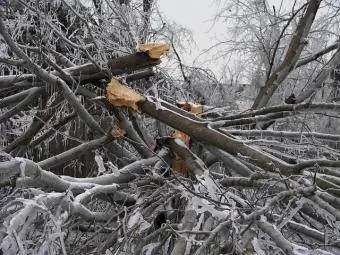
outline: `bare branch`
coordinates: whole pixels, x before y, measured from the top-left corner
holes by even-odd
[[[38,164],[43,168],[50,168],[69,161],[74,159],[84,153],[95,148],[105,145],[105,144],[110,142],[115,138],[111,137],[104,136],[102,137],[82,144],[67,151],[63,152],[60,154],[44,160],[39,162]]]
[[[27,106],[35,102],[35,99],[42,93],[44,89],[35,87],[36,88],[32,88],[27,95],[24,100],[23,100],[18,104],[14,107],[2,115],[0,117],[0,123],[1,123],[7,120],[12,116],[18,113],[24,109]]]
[[[308,35],[316,14],[319,8],[321,1],[319,0],[310,0],[307,9],[303,17],[302,17],[296,30],[296,32],[291,41],[284,59],[279,67],[272,73],[264,86],[262,87],[253,104],[252,109],[257,109],[261,108],[266,105],[269,100],[278,87],[286,78],[290,72],[294,69],[303,49],[305,45],[303,42]]]
[[[262,231],[270,236],[277,245],[281,248],[284,253],[285,254],[290,255],[294,255],[293,248],[292,244],[286,239],[284,237],[277,229],[275,229],[273,225],[267,222],[261,221],[257,222],[257,224]]]

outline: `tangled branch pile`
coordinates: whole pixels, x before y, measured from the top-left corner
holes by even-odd
[[[94,1],[89,8],[80,1],[19,1],[0,1],[0,73],[0,188],[0,253],[7,254],[264,254],[340,254],[340,160],[338,124],[340,106],[338,102],[340,51],[338,42],[302,58],[306,45],[300,42],[309,37],[321,1],[311,0],[301,5],[288,21],[282,17],[282,22],[288,22],[281,35],[290,32],[285,30],[294,18],[298,21],[295,33],[291,33],[281,62],[276,61],[280,50],[280,39],[273,52],[267,77],[254,101],[252,108],[246,111],[230,111],[225,101],[225,107],[204,105],[198,114],[179,107],[181,85],[194,95],[193,76],[200,77],[206,87],[212,78],[201,70],[184,66],[175,50],[183,78],[181,82],[168,75],[166,65],[159,67],[161,55],[169,50],[167,44],[149,44],[145,41],[165,41],[174,46],[172,27],[165,27],[152,0],[136,1]],[[269,103],[290,76],[300,68],[310,67],[314,61],[329,53],[333,54],[326,65],[317,68],[318,73],[296,96],[292,94],[286,104]],[[323,92],[331,85],[332,98],[323,101],[319,91]],[[173,164],[180,160],[181,170]],[[173,135],[173,130],[183,135]]]

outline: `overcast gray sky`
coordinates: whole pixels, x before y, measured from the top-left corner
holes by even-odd
[[[213,19],[217,11],[216,1],[210,0],[158,0],[158,4],[161,12],[170,20],[173,20],[177,23],[184,26],[189,29],[193,32],[194,39],[197,45],[197,49],[193,50],[190,55],[184,56],[186,64],[190,64],[201,52],[203,50],[208,48],[218,41],[214,38],[222,36],[223,30],[222,24],[215,24],[213,27]]]
[[[200,55],[204,50],[214,45],[220,41],[226,40],[228,35],[226,25],[221,22],[214,23],[214,18],[218,12],[219,8],[217,0],[158,0],[157,2],[160,10],[168,20],[172,20],[179,24],[184,26],[193,32],[194,39],[197,45],[197,48],[192,50],[191,54],[182,54],[182,60],[188,65],[196,65],[199,63],[192,63],[200,54],[199,62],[204,64],[204,67],[209,68],[219,75],[222,70],[223,73],[221,62],[215,60],[210,62],[201,62],[214,56],[211,54]],[[277,10],[281,9],[291,8],[293,0],[267,0],[269,6],[275,6]]]

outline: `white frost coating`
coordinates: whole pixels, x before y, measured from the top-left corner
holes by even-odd
[[[69,217],[70,216],[69,212],[65,210],[65,211],[62,212],[60,216],[60,220],[63,222],[67,222],[66,221]]]
[[[106,255],[113,255],[113,253],[108,249],[106,249],[105,254]]]
[[[153,250],[161,244],[158,242],[156,243],[151,243],[143,247],[142,252],[143,255],[151,255]]]
[[[155,103],[157,112],[159,110],[164,110],[164,109],[159,101],[157,100]]]
[[[96,185],[92,183],[78,182],[71,182],[68,188],[68,190],[71,190],[69,191],[76,189],[87,189],[91,188],[95,186]]]
[[[98,175],[104,174],[106,171],[106,169],[104,165],[103,159],[96,151],[96,153],[95,157],[94,157],[98,167]]]
[[[322,232],[316,229],[314,229],[304,224],[299,223],[294,221],[290,221],[290,223],[293,223],[295,225],[300,226],[307,230],[308,231],[312,232],[317,233],[321,236],[324,235],[324,232]]]
[[[193,244],[196,240],[195,239],[195,235],[189,235],[185,237],[187,241],[186,246],[185,252],[184,255],[190,255],[191,253],[191,249]],[[204,214],[201,214],[197,223],[192,230],[193,231],[199,231],[201,228],[204,218]]]
[[[255,254],[260,255],[266,255],[265,253],[260,246],[260,244],[257,238],[255,237],[251,242],[253,246],[255,253]]]
[[[212,204],[206,200],[195,196],[193,197],[191,197],[191,205],[192,207],[198,214],[206,212],[210,212],[212,215],[212,216],[217,218],[220,220],[224,220],[228,217],[230,213],[226,210],[222,211],[216,210]]]
[[[155,97],[153,98],[153,102],[154,101],[156,106],[156,110],[164,110],[164,109],[161,104],[161,101],[157,100],[159,99],[158,88],[157,90],[158,84],[159,84],[163,81],[161,80],[157,82],[151,87],[152,92],[153,92]]]
[[[241,158],[242,159],[252,159],[248,156],[242,155],[241,153],[237,153],[237,156]]]
[[[111,194],[115,193],[117,191],[118,185],[116,184],[113,184],[109,185],[97,185],[92,188],[91,188],[80,194],[74,199],[74,202],[78,202],[80,203],[85,199],[90,196],[98,194],[98,193]]]
[[[20,167],[21,177],[24,178],[25,178],[26,161],[26,160],[27,159],[19,157],[15,157],[14,160],[16,160],[20,162]]]
[[[152,225],[146,221],[145,221],[143,217],[139,211],[136,211],[133,215],[133,216],[129,218],[127,225],[128,229],[130,229],[135,226],[138,225],[139,225],[139,228],[140,232],[141,232],[150,227]]]
[[[165,108],[161,105],[161,101],[157,99],[159,98],[158,97],[156,94],[157,98],[148,96],[146,97],[148,101],[154,102],[156,107],[157,112],[159,110],[165,110]]]
[[[185,148],[187,147],[184,142],[181,138],[175,138],[175,140],[174,140],[176,144],[182,147],[186,147]]]
[[[216,194],[218,194],[220,193],[218,188],[215,183],[210,176],[208,170],[205,170],[204,173],[204,177],[207,189],[210,197],[215,200],[218,200],[218,198]]]
[[[163,246],[163,250],[166,255],[168,251],[170,246],[170,241],[172,240],[170,235],[166,240]]]
[[[267,222],[267,217],[263,215],[260,215],[260,222]],[[277,229],[275,225],[273,225],[274,229]]]
[[[297,206],[290,211],[288,215],[289,216],[285,215],[284,219],[277,227],[279,230],[287,224],[300,210],[305,203],[306,199],[304,198],[301,199],[299,199],[296,203]]]
[[[320,249],[310,250],[308,248],[294,244],[295,243],[292,243],[293,249],[293,253],[296,255],[336,255],[333,253],[331,253]]]
[[[0,45],[0,59],[3,58],[1,59],[6,59],[10,58],[8,54],[8,48],[7,44],[1,42]]]
[[[113,164],[113,163],[109,161],[108,163],[107,161],[107,165],[110,170],[110,172],[114,174],[115,176],[119,176],[120,174],[118,167]]]

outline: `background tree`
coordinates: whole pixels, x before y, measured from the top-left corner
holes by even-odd
[[[339,8],[336,1],[293,1],[289,7],[271,6],[265,1],[224,1],[219,18],[233,19],[234,38],[227,45],[225,54],[237,53],[230,60],[243,62],[244,72],[227,80],[236,82],[229,88],[203,67],[186,67],[181,60],[181,51],[190,37],[186,30],[167,23],[157,10],[157,1],[18,1],[1,1],[0,40],[0,131],[1,151],[0,174],[0,250],[5,254],[245,254],[339,254],[339,177],[340,160],[338,124],[338,81],[339,49],[337,24]],[[254,100],[251,108],[245,111],[239,109],[244,97]],[[173,48],[161,66],[160,57],[169,46]],[[174,162],[182,159],[180,173]],[[162,41],[167,44],[152,45],[147,43]],[[225,67],[232,73],[237,69]],[[203,109],[194,102],[204,104]]]

